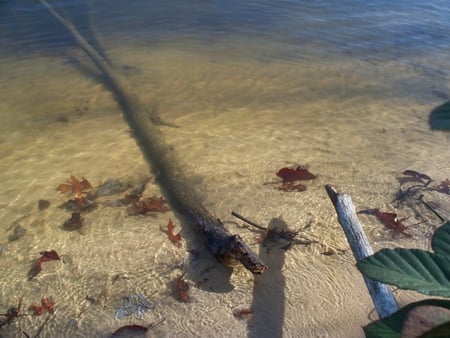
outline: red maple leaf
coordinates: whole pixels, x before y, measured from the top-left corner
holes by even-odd
[[[311,173],[306,169],[299,166],[300,167],[294,168],[296,169],[285,167],[280,169],[276,174],[278,176],[283,179],[283,182],[288,182],[300,180],[312,180],[316,178],[316,176]]]

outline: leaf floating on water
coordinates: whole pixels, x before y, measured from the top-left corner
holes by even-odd
[[[40,273],[42,269],[42,264],[49,261],[54,260],[60,260],[59,256],[55,250],[50,250],[52,251],[46,251],[40,252],[41,256],[34,264],[31,269],[29,273],[29,280],[30,280]]]
[[[116,312],[115,315],[115,319],[119,319],[130,316],[134,313],[138,319],[141,319],[144,315],[152,306],[148,299],[142,294],[135,294],[125,298],[122,304]]]
[[[315,175],[311,173],[306,169],[301,167],[302,166],[299,166],[295,169],[286,167],[280,169],[276,174],[278,176],[283,179],[283,182],[288,182],[300,180],[312,180],[316,178],[316,175]]]
[[[174,244],[178,244],[181,239],[181,235],[179,231],[176,235],[174,232],[175,226],[170,218],[169,219],[167,226],[167,232],[169,240]]]

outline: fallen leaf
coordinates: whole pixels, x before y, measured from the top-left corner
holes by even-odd
[[[408,227],[402,222],[406,219],[399,219],[396,213],[383,212],[376,208],[377,209],[369,209],[360,211],[359,213],[373,215],[386,227],[394,231],[394,234],[398,234],[400,233],[410,238],[413,236],[403,231]]]
[[[44,307],[39,305],[33,304],[31,304],[29,308],[33,313],[34,314],[32,315],[39,316],[45,313],[45,311]]]
[[[174,232],[175,226],[170,218],[169,219],[167,226],[167,232],[169,240],[174,244],[177,244],[181,239],[181,235],[179,231],[176,235]]]
[[[52,251],[46,251],[40,252],[41,256],[40,258],[36,260],[36,261],[29,272],[29,280],[30,280],[39,274],[42,269],[42,264],[49,261],[54,260],[60,260],[59,256],[55,250],[50,250]]]
[[[178,296],[180,301],[185,302],[189,302],[190,298],[188,293],[189,289],[189,285],[183,277],[184,277],[185,273],[183,273],[176,281],[176,288]]]
[[[276,174],[278,176],[283,179],[283,182],[289,182],[299,180],[312,180],[316,178],[316,176],[311,173],[306,169],[299,166],[295,169],[286,167],[280,169]]]
[[[81,180],[77,179],[75,176],[71,175],[70,178],[70,183],[63,183],[58,186],[57,190],[58,190],[63,193],[71,192],[78,193],[84,192],[88,190],[92,187],[88,180],[83,177]]]
[[[54,309],[54,302],[48,298],[47,297],[43,297],[41,300],[41,305],[31,304],[29,308],[33,311],[33,314],[37,316],[40,315],[44,314],[46,312],[53,314],[55,310]]]
[[[50,299],[46,297],[43,297],[41,300],[42,305],[44,309],[48,311],[49,313],[53,314],[55,310],[54,307],[55,303]]]
[[[158,197],[152,196],[154,197],[149,197],[145,198],[139,197],[134,201],[128,211],[132,215],[145,214],[149,212],[166,212],[170,210],[167,205],[167,201],[162,197]]]
[[[74,198],[75,199],[70,199],[59,206],[61,208],[63,208],[73,212],[88,212],[93,210],[97,208],[98,204],[98,203],[94,201],[94,196],[88,193],[77,193]]]

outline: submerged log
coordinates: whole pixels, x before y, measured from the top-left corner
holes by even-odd
[[[240,262],[251,272],[257,274],[264,272],[267,268],[264,263],[238,235],[232,235],[223,225],[221,221],[214,217],[200,202],[200,196],[187,184],[188,180],[178,162],[175,152],[166,142],[162,133],[149,117],[148,111],[143,103],[120,74],[116,72],[109,62],[89,44],[70,21],[59,14],[44,0],[39,0],[49,11],[68,31],[91,60],[105,76],[109,88],[115,97],[145,156],[150,163],[160,185],[173,208],[179,213],[195,224],[196,228],[203,238],[205,245],[212,254],[221,261],[235,260]]]
[[[346,194],[340,194],[328,183],[325,188],[335,208],[338,218],[338,220],[342,227],[346,236],[355,258],[357,262],[373,254],[373,251],[370,245],[363,229],[356,215],[354,206],[350,196]],[[387,317],[398,310],[398,306],[390,288],[385,284],[373,280],[365,276],[363,276],[376,310],[380,318]]]

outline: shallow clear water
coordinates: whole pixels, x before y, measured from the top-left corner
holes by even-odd
[[[231,273],[208,255],[189,223],[183,222],[173,213],[129,217],[126,207],[114,204],[124,193],[99,198],[100,207],[86,214],[82,232],[66,232],[61,227],[71,214],[58,206],[73,196],[54,190],[71,176],[86,177],[95,188],[113,177],[134,186],[150,178],[143,195],[149,196],[162,194],[115,101],[99,75],[67,33],[40,4],[33,1],[0,1],[0,140],[1,220],[0,245],[1,288],[0,313],[23,299],[23,311],[46,295],[56,301],[56,314],[44,325],[45,336],[106,336],[125,324],[149,325],[161,318],[167,318],[149,334],[157,336],[215,336],[222,337],[299,336],[361,337],[372,305],[350,252],[323,256],[329,250],[347,249],[347,244],[323,185],[329,183],[352,197],[357,209],[374,208],[397,212],[409,224],[428,221],[407,229],[414,237],[394,236],[371,216],[360,217],[375,248],[398,246],[428,248],[431,229],[440,222],[424,209],[392,203],[399,186],[398,175],[408,168],[426,173],[439,182],[450,177],[449,133],[429,131],[427,120],[431,109],[449,98],[450,11],[444,1],[373,2],[347,1],[306,4],[295,1],[182,1],[168,2],[130,1],[58,2],[58,9],[64,11],[93,44],[91,21],[108,54],[148,106],[156,108],[161,118],[181,128],[161,127],[167,141],[174,147],[194,189],[201,191],[205,205],[234,233],[238,233],[270,264],[271,270],[256,280],[242,268]],[[309,246],[297,245],[287,251],[259,247],[257,234],[235,224],[232,209],[265,226],[274,218],[281,218],[293,229],[308,227],[306,235],[322,243]],[[284,192],[277,189],[275,172],[283,166],[306,165],[317,177],[304,192]],[[144,293],[154,307],[142,317],[113,318],[126,296]],[[34,335],[45,320],[45,316],[26,316],[0,328],[0,336]],[[46,262],[38,276],[28,281],[27,273],[41,251],[54,249],[63,257],[62,262]],[[191,286],[191,303],[180,303],[174,295],[173,284],[185,269]],[[173,246],[161,230],[170,218],[182,229],[183,247]],[[233,316],[233,309],[252,307],[252,318],[240,321]],[[402,291],[397,294],[401,304],[420,296]],[[18,225],[26,229],[25,236],[13,241],[11,237]],[[41,211],[37,208],[39,199],[50,200],[50,208]],[[448,200],[439,210],[448,219]],[[187,248],[199,250],[198,256],[186,253]]]

